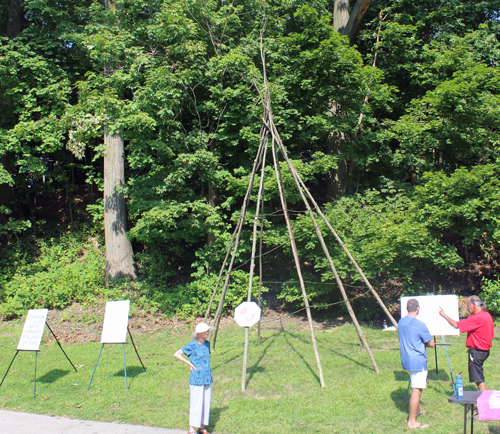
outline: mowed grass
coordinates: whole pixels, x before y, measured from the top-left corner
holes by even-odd
[[[414,432],[407,428],[408,402],[404,400],[409,378],[400,365],[397,334],[367,327],[363,328],[381,372],[376,374],[353,326],[348,324],[337,327],[317,330],[316,335],[326,386],[321,389],[309,331],[305,325],[291,323],[278,327],[275,322],[263,325],[261,345],[257,345],[257,329],[251,328],[246,392],[241,391],[244,331],[236,326],[227,326],[219,331],[216,348],[211,352],[214,382],[210,429],[220,434],[253,433],[395,433]],[[167,329],[134,336],[139,353],[148,371],[144,373],[131,344],[126,345],[126,354],[129,391],[125,388],[122,345],[105,345],[90,391],[86,391],[101,347],[99,342],[62,345],[79,370],[75,372],[55,342],[42,342],[37,365],[37,398],[33,399],[34,352],[20,352],[0,389],[0,407],[5,409],[101,421],[139,424],[169,428],[187,429],[189,401],[188,368],[173,358],[173,353],[189,341],[191,330]],[[423,392],[422,406],[427,412],[419,421],[432,425],[425,433],[457,433],[463,431],[463,406],[446,402],[453,392],[444,347],[438,349],[439,374],[435,372],[434,350],[428,349],[430,374],[427,389]],[[23,323],[2,325],[0,333],[0,376],[4,375],[15,353]],[[446,338],[453,374],[466,370],[465,336]],[[492,352],[486,363],[487,386],[497,389],[500,379],[499,365],[500,346],[496,337]],[[474,423],[475,433],[500,433],[499,421],[478,421]],[[465,390],[476,390],[475,386],[465,382]],[[57,335],[57,325],[51,325]]]

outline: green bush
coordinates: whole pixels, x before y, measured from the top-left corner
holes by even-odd
[[[216,285],[218,276],[212,274],[188,283],[174,287],[163,292],[157,292],[153,298],[160,304],[161,310],[167,314],[176,314],[182,317],[189,317],[204,316]],[[225,297],[223,315],[231,314],[234,308],[238,306],[241,302],[245,301],[247,297],[249,277],[248,273],[241,270],[237,270],[232,272]],[[215,314],[220,298],[221,291],[224,283],[222,280],[211,308],[211,315]],[[258,278],[254,276],[254,281],[252,289],[252,294],[254,301],[258,296]],[[267,287],[262,287],[263,292],[269,291]]]
[[[483,292],[479,295],[482,299],[487,305],[488,309],[491,314],[496,316],[500,316],[500,277],[495,280],[491,280],[484,278],[482,280],[482,286]]]
[[[66,234],[58,238],[51,238],[47,240],[38,240],[37,244],[38,248],[32,260],[19,261],[19,265],[9,279],[5,281],[1,297],[0,315],[6,317],[15,317],[21,315],[26,309],[41,308],[62,308],[70,304],[74,301],[88,301],[102,294],[105,289],[103,280],[105,264],[105,258],[100,250],[98,238],[87,234],[80,233],[71,235]]]

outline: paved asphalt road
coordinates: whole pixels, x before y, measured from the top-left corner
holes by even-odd
[[[73,419],[18,412],[6,411],[0,410],[0,433],[3,434],[186,434],[188,430],[179,430],[114,423],[108,423]]]

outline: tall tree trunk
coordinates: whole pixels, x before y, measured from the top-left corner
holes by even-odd
[[[327,176],[326,185],[326,192],[329,200],[334,200],[339,198],[346,194],[348,181],[350,173],[349,160],[342,157],[342,154],[345,147],[351,140],[342,132],[334,131],[327,140],[326,149],[327,153],[339,155],[340,157],[337,163],[337,169],[332,169]],[[369,8],[371,0],[357,0],[351,10],[349,0],[335,0],[334,6],[333,23],[334,30],[340,34],[349,36],[350,45],[353,45],[361,26],[361,24]],[[341,112],[341,108],[337,102],[332,100],[330,104],[329,116],[342,116]]]
[[[334,7],[333,22],[333,26],[335,31],[341,34],[345,34],[346,28],[348,24],[350,15],[349,10],[349,0],[335,0]]]
[[[124,167],[124,146],[122,138],[119,134],[110,135],[105,128],[104,139],[106,149],[106,153],[104,161],[104,211],[105,233],[106,257],[106,277],[112,279],[118,277],[136,278],[134,267],[133,253],[131,243],[126,237],[126,224],[127,220],[125,199],[118,189],[125,184]]]
[[[104,160],[104,212],[106,256],[106,278],[126,277],[136,280],[133,252],[131,243],[126,237],[127,223],[126,200],[118,190],[125,184],[124,155],[124,145],[122,137],[119,133],[111,135],[105,127],[104,134],[104,141],[106,149]],[[115,10],[115,4],[108,0],[104,0],[106,10]],[[108,76],[109,72],[105,67],[104,75]]]
[[[347,184],[348,168],[348,162],[341,156],[346,140],[344,132],[333,131],[327,140],[326,149],[328,154],[341,155],[337,163],[338,167],[329,171],[326,182],[326,191],[328,200],[334,200],[342,197],[345,193]],[[343,35],[349,22],[349,0],[335,0],[334,8],[333,23],[334,30]],[[337,102],[332,100],[330,103],[329,116],[341,116],[341,108]]]
[[[22,28],[23,17],[24,13],[23,14],[22,0],[10,0],[9,11],[9,15],[7,27],[7,32],[6,34],[9,39],[13,39],[21,32]]]
[[[345,144],[346,144],[346,138],[344,132],[333,132],[327,140],[327,153],[341,155],[337,163],[337,169],[331,169],[327,175],[326,186],[326,192],[328,200],[335,200],[341,198],[347,192],[347,182],[350,174],[349,167],[349,160],[342,157],[341,154]]]

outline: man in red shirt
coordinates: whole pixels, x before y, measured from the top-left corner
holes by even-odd
[[[475,382],[480,391],[485,391],[486,387],[484,378],[483,363],[488,357],[494,335],[493,320],[490,314],[485,311],[486,306],[478,296],[470,296],[467,301],[467,308],[470,314],[466,319],[460,321],[456,321],[451,318],[440,308],[440,315],[445,318],[452,327],[459,329],[461,333],[467,332],[466,346],[468,347],[469,359],[469,382]]]

